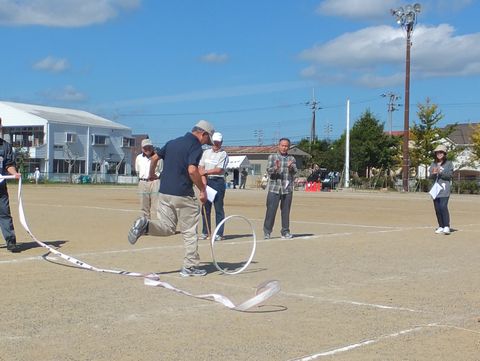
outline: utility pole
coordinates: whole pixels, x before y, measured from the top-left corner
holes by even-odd
[[[389,99],[387,106],[388,117],[389,133],[390,137],[392,134],[393,114],[394,110],[395,111],[399,109],[397,108],[401,106],[401,104],[396,103],[401,97],[391,92],[387,93],[385,93],[380,96],[385,97]]]
[[[263,141],[264,135],[263,129],[258,129],[254,130],[254,135],[256,139],[257,137],[257,144],[258,146],[262,146],[263,145]]]
[[[333,131],[333,128],[332,123],[328,122],[324,125],[324,132],[326,140],[330,141],[330,136]]]
[[[318,105],[318,103],[315,99],[315,91],[316,90],[312,89],[312,101],[309,101],[304,104],[309,105],[312,110],[312,118],[310,136],[310,146],[316,142],[316,110],[321,109]]]

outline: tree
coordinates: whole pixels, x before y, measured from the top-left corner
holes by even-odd
[[[118,182],[119,171],[121,167],[124,162],[125,158],[125,153],[123,153],[121,160],[116,164],[115,169],[116,180],[117,184]]]
[[[14,150],[15,159],[17,171],[22,174],[22,179],[26,179],[27,175],[26,173],[27,167],[26,169],[27,162],[30,157],[28,149],[23,147],[15,147]]]
[[[425,175],[428,166],[431,162],[434,148],[439,144],[441,140],[446,138],[455,130],[456,124],[448,126],[445,128],[439,128],[437,125],[439,121],[443,119],[444,115],[438,109],[438,105],[431,103],[428,97],[425,104],[418,104],[418,109],[417,113],[418,117],[418,122],[415,122],[413,126],[410,130],[412,143],[410,154],[411,166],[416,167],[425,166]],[[449,152],[450,158],[453,153]]]
[[[479,124],[474,127],[473,132],[471,136],[472,142],[472,146],[471,150],[472,154],[471,159],[474,163],[480,161],[480,124]]]
[[[66,143],[63,148],[65,157],[65,161],[68,165],[68,169],[69,183],[73,183],[72,174],[73,169],[75,164],[79,157],[79,155],[72,150],[69,143]]]
[[[331,142],[327,140],[318,140],[314,143],[310,145],[310,139],[304,138],[297,144],[297,148],[298,148],[310,154],[311,157],[306,165],[309,167],[313,164],[318,164],[322,167],[326,167],[325,162],[327,157],[326,154],[331,146]]]
[[[391,168],[396,162],[396,157],[398,153],[398,139],[395,137],[391,137],[384,133],[384,126],[374,116],[370,110],[366,110],[353,126],[350,134],[351,164],[351,170],[358,173],[358,176],[369,177],[373,168],[386,170]]]

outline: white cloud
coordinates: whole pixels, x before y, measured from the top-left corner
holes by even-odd
[[[101,23],[105,22],[117,16],[121,11],[126,10],[134,9],[140,6],[142,0],[37,0],[0,0],[0,25],[13,25],[18,26],[33,25],[63,27],[78,27]]]
[[[68,85],[63,88],[59,90],[48,90],[41,93],[41,96],[46,98],[50,100],[65,102],[81,102],[87,99],[87,96],[83,93],[82,93],[75,89],[75,87],[71,85]]]
[[[389,15],[389,10],[395,7],[400,2],[397,0],[323,0],[317,8],[317,13],[324,15],[351,18],[364,18],[368,19],[383,18]]]
[[[229,58],[228,54],[222,53],[224,54],[220,54],[213,52],[208,54],[202,55],[199,60],[205,63],[224,63],[228,61],[230,59]]]
[[[59,59],[52,56],[49,56],[39,61],[33,65],[33,68],[37,70],[47,71],[56,73],[65,71],[69,68],[69,64],[67,60],[63,58]]]
[[[304,88],[309,88],[312,86],[306,81],[291,81],[289,82],[282,82],[259,84],[255,84],[236,86],[224,88],[207,89],[176,94],[157,96],[142,98],[122,100],[107,104],[101,104],[97,107],[122,107],[146,105],[170,103],[205,100],[210,99],[220,99],[253,95],[260,94],[266,94]]]
[[[323,0],[316,9],[316,12],[321,15],[343,17],[350,19],[369,20],[382,19],[390,16],[390,10],[405,5],[405,1],[399,0]],[[446,13],[457,12],[473,4],[474,0],[429,0],[413,1],[409,3],[419,2],[422,7],[422,13],[431,11],[441,13]]]
[[[309,49],[303,50],[299,58],[310,63],[302,72],[302,76],[319,80],[333,79],[347,81],[363,85],[378,87],[395,85],[395,82],[402,83],[404,71],[406,42],[405,33],[402,29],[388,26],[376,26],[362,29],[358,31],[344,34],[325,43],[316,45]],[[476,33],[464,35],[455,35],[455,30],[451,25],[442,24],[434,27],[420,25],[416,27],[412,38],[413,44],[411,50],[411,70],[415,77],[465,76],[480,75],[480,33]]]

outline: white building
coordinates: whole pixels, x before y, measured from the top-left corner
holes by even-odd
[[[45,178],[56,180],[66,180],[69,174],[80,175],[88,175],[95,181],[118,181],[118,175],[130,176],[132,172],[131,165],[131,148],[135,145],[130,128],[85,111],[10,102],[0,102],[0,115],[3,127],[3,139],[11,143],[14,148],[18,151],[28,152],[29,158],[26,162],[24,172],[32,173],[37,166]]]

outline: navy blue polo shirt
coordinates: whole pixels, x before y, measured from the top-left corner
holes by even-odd
[[[11,166],[15,166],[15,159],[14,159],[12,146],[7,142],[1,138],[0,139],[0,173],[3,175],[7,174],[6,169]]]
[[[188,172],[188,165],[198,166],[200,160],[203,152],[201,143],[190,131],[183,136],[167,142],[165,146],[156,150],[159,157],[163,159],[163,168],[161,178],[160,193],[177,196],[194,196],[193,184]]]

